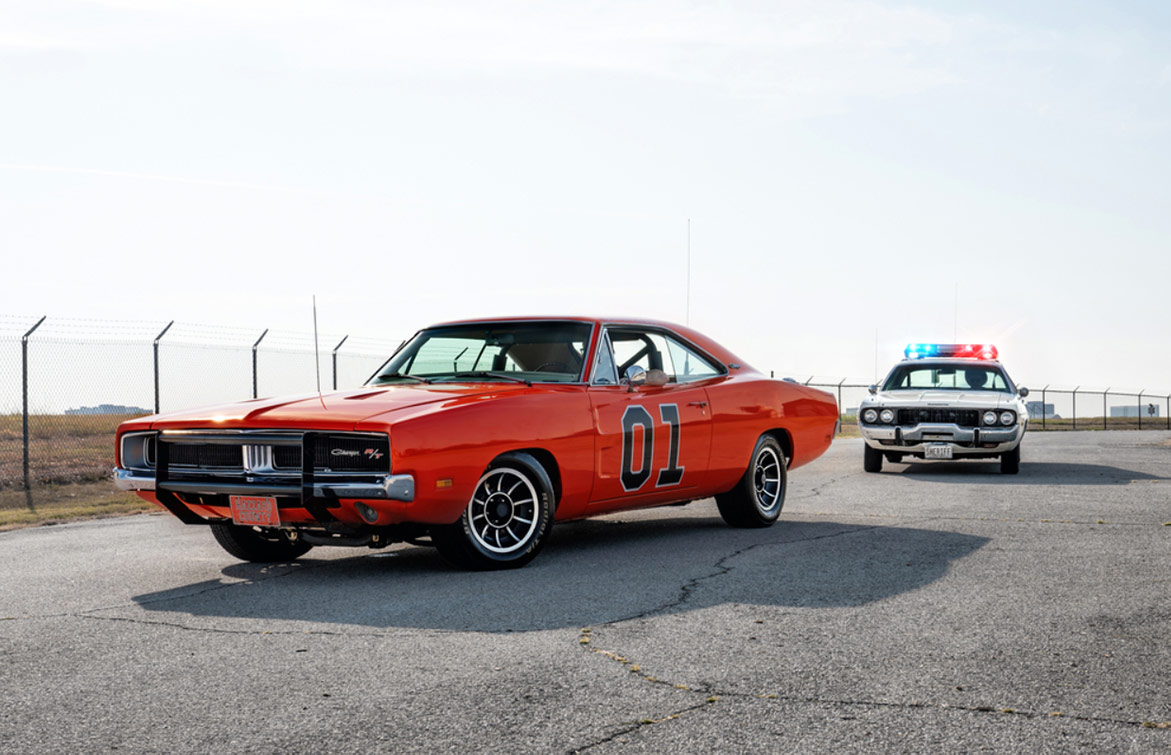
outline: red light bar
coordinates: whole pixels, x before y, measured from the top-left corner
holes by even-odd
[[[988,344],[910,344],[906,348],[905,353],[906,359],[916,359],[928,357],[963,358],[994,360],[998,358],[998,350],[994,345]]]

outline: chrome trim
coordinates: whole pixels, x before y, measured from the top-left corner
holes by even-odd
[[[965,427],[949,423],[924,423],[911,427],[881,426],[859,426],[864,442],[874,448],[893,453],[921,451],[926,444],[946,443],[952,446],[954,455],[989,454],[1010,450],[1020,442],[1024,433],[1024,424],[1008,427],[999,426]],[[995,448],[962,446],[958,443],[997,443]],[[901,440],[902,444],[894,446],[882,445],[881,440]],[[924,437],[934,435],[951,437]]]
[[[328,493],[340,498],[351,499],[363,498],[395,500],[409,502],[414,500],[415,488],[413,476],[408,474],[385,475],[375,482],[313,483],[314,495],[320,497]]]
[[[120,489],[126,491],[151,491],[155,490],[156,478],[153,472],[148,474],[137,471],[119,468],[114,468],[114,481],[116,486]]]
[[[381,475],[369,482],[314,482],[313,493],[317,498],[331,495],[338,498],[351,499],[365,498],[411,502],[415,496],[415,484],[413,475],[408,474]],[[219,494],[300,496],[302,492],[301,486],[263,483],[167,480],[162,489],[174,492],[204,494]],[[130,491],[156,491],[156,477],[124,469],[114,468],[114,482],[119,489]]]

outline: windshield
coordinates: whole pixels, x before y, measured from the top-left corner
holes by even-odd
[[[895,368],[885,382],[883,390],[931,389],[946,390],[973,390],[1007,392],[1012,391],[1006,376],[999,368],[988,365],[969,365],[918,363],[907,365],[901,365]]]
[[[564,322],[506,322],[445,326],[422,331],[379,371],[369,384],[378,385],[408,381],[445,382],[495,380],[520,380],[536,382],[579,382],[582,378],[584,359],[592,328],[590,323]]]

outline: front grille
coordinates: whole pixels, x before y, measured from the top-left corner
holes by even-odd
[[[263,474],[265,470],[288,476],[300,475],[302,471],[302,445],[299,437],[296,445],[287,445],[258,436],[250,437],[246,434],[231,438],[231,442],[194,442],[190,439],[179,442],[163,440],[167,448],[167,467],[188,476],[199,472]],[[386,436],[354,434],[334,435],[312,433],[308,441],[313,445],[314,470],[323,473],[351,473],[357,475],[385,474],[391,472],[389,442]],[[257,453],[249,452],[246,468],[245,446],[257,448]]]
[[[947,423],[967,427],[974,427],[979,425],[979,410],[970,409],[929,408],[903,408],[898,410],[897,419],[899,425],[916,425],[922,423]]]
[[[243,469],[243,455],[241,446],[208,443],[204,444],[169,444],[169,465],[204,468],[227,469]]]
[[[315,446],[315,468],[341,472],[380,473],[389,472],[389,444],[387,439],[372,437],[331,437],[318,437]]]
[[[273,449],[274,467],[279,469],[300,470],[302,465],[302,452],[300,447],[288,446],[275,446]]]

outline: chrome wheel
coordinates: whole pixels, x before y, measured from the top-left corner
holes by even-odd
[[[509,466],[490,469],[479,481],[466,511],[470,533],[480,547],[493,554],[510,554],[526,547],[538,529],[539,524],[537,491],[532,481],[522,472]]]
[[[753,481],[756,494],[757,504],[762,514],[771,515],[780,505],[783,498],[782,465],[783,461],[771,446],[763,446],[756,458],[753,471]]]

